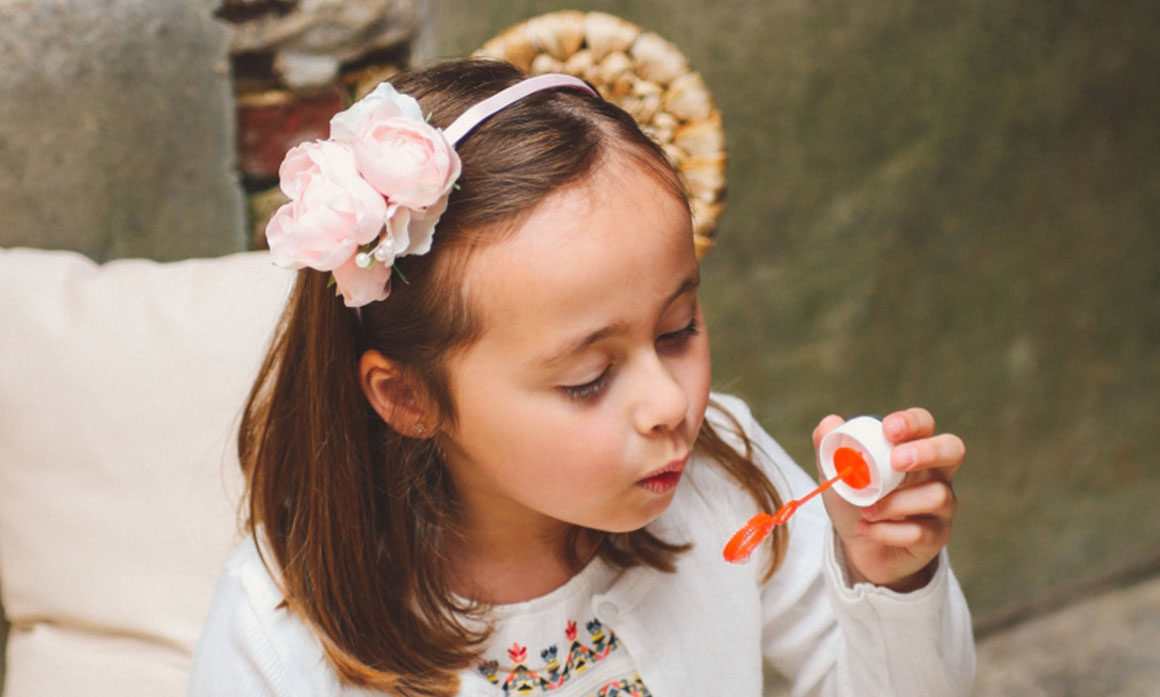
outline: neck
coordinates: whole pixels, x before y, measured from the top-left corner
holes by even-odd
[[[452,541],[449,557],[453,590],[459,595],[490,604],[507,604],[525,601],[540,597],[565,584],[592,558],[599,540],[595,533],[582,531],[577,535],[569,534],[572,527],[562,524],[555,531],[513,539],[511,535],[498,531],[494,534],[481,530],[469,529]],[[569,554],[568,544],[576,548]]]

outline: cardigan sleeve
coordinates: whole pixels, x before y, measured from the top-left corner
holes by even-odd
[[[926,586],[907,594],[866,583],[848,584],[844,558],[823,505],[803,506],[791,520],[786,556],[773,578],[762,587],[763,653],[768,663],[792,681],[792,695],[859,695],[863,697],[954,697],[970,695],[975,669],[975,655],[969,611],[959,584],[951,572],[945,548],[939,555],[936,572]],[[754,446],[757,459],[785,497],[797,498],[811,490],[816,484],[758,424],[743,405],[733,410]]]

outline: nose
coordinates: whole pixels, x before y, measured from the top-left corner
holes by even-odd
[[[686,417],[690,402],[688,392],[677,377],[659,356],[651,352],[641,360],[643,362],[634,417],[638,431],[644,434],[676,430]]]

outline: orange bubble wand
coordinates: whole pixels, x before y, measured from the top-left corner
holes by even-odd
[[[839,480],[856,489],[862,489],[871,483],[869,467],[860,453],[853,448],[841,447],[834,452],[834,464],[839,474],[823,482],[811,492],[799,499],[790,501],[781,506],[774,515],[762,512],[755,515],[731,537],[725,546],[723,553],[725,560],[732,563],[741,563],[746,561],[753,552],[772,531],[775,526],[783,524],[806,502],[830,487]]]

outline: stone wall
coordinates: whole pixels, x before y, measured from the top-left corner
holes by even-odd
[[[97,260],[128,256],[174,259],[236,251],[244,247],[243,202],[235,167],[232,91],[227,56],[229,32],[212,14],[216,0],[120,0],[102,4],[77,0],[40,0],[0,4],[0,195],[0,245],[77,249]]]
[[[0,173],[0,245],[76,249],[97,260],[136,255],[164,260],[235,252],[253,245],[251,218],[261,221],[277,199],[253,195],[271,188],[283,153],[296,143],[326,135],[329,118],[360,91],[407,63],[411,41],[426,13],[424,0],[199,0],[195,2],[127,0],[96,4],[79,0],[30,0],[0,5]]]

